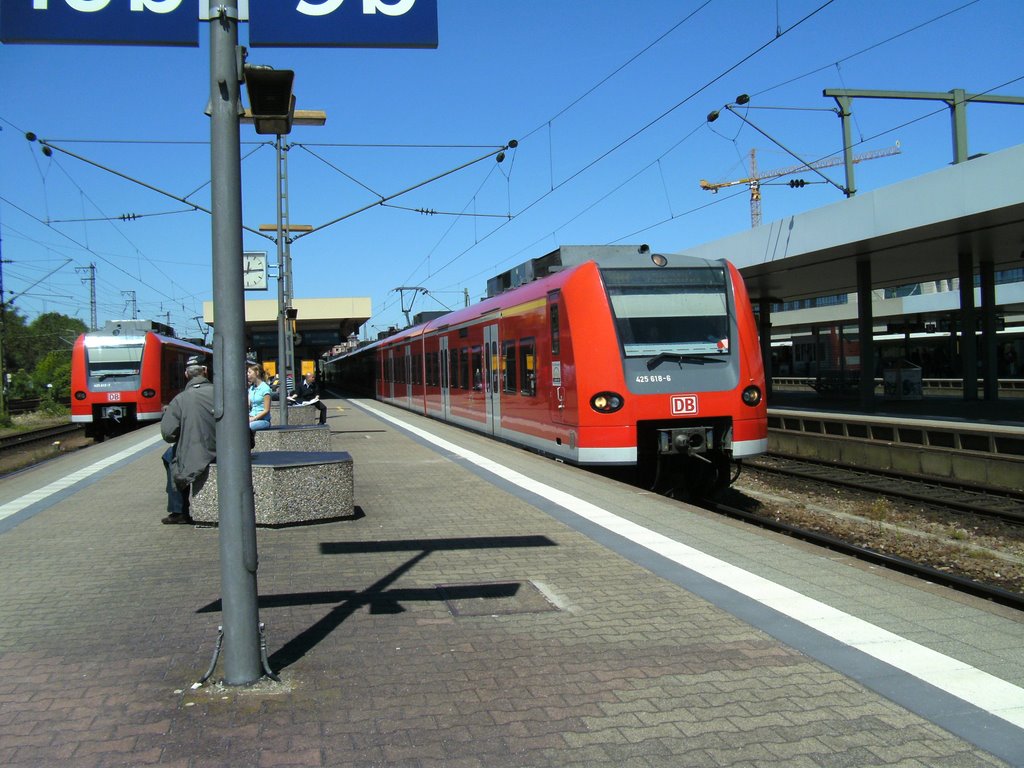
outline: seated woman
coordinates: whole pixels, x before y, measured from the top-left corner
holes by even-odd
[[[271,424],[271,387],[266,383],[263,369],[257,364],[251,364],[247,368],[249,412],[249,424],[250,430],[255,431],[269,428]]]

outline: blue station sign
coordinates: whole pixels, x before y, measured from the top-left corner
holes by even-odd
[[[249,46],[285,47],[438,48],[437,0],[257,0],[251,4],[246,0],[236,0],[242,22],[249,16]],[[198,46],[199,19],[209,17],[204,5],[213,6],[213,0],[117,0],[0,0],[0,43],[51,43],[186,46]]]
[[[254,47],[291,47],[438,48],[437,0],[287,0],[260,1],[251,6],[249,26],[249,46]]]
[[[196,0],[0,0],[0,43],[52,43],[175,46],[197,46],[199,38]]]

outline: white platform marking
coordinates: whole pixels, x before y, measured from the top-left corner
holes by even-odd
[[[30,506],[66,489],[113,465],[138,453],[154,444],[162,441],[162,437],[159,434],[111,456],[68,475],[45,486],[0,506],[0,520],[3,520]]]
[[[350,402],[500,477],[614,533],[771,608],[819,632],[911,675],[1020,728],[1024,728],[1024,689],[944,654],[932,650],[802,594],[695,549],[564,492],[533,480],[517,472],[391,416],[364,402]]]

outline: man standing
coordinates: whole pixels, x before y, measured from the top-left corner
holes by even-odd
[[[322,425],[326,423],[327,413],[327,407],[319,400],[320,390],[316,378],[315,373],[311,372],[305,374],[303,381],[300,384],[297,392],[289,397],[290,401],[305,404],[313,404],[319,411],[319,424]]]
[[[164,459],[168,470],[168,515],[160,521],[165,524],[191,524],[190,499],[192,483],[205,477],[209,465],[216,454],[213,384],[207,377],[207,368],[202,357],[192,356],[186,362],[186,386],[169,404],[161,419],[161,433],[165,441],[175,444],[169,450],[173,455]]]

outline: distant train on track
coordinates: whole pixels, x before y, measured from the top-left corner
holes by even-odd
[[[157,421],[161,418],[164,406],[184,388],[186,360],[192,355],[201,355],[211,361],[211,349],[175,337],[169,327],[152,321],[124,320],[107,322],[103,330],[81,334],[72,349],[71,382],[71,421],[85,425],[86,435],[98,441],[109,435],[117,434],[143,423]]]
[[[701,496],[730,484],[732,463],[767,450],[767,412],[764,397],[764,373],[755,320],[741,276],[729,262],[650,252],[647,246],[566,246],[489,280],[487,300],[439,317],[325,362],[326,383],[344,391],[372,397],[578,465],[635,468],[639,481],[659,490]]]

